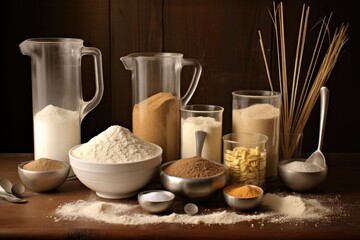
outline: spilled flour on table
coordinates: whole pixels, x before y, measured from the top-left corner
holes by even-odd
[[[207,213],[205,211],[196,215],[190,216],[186,214],[175,213],[160,215],[152,214],[142,211],[138,205],[121,203],[107,202],[96,200],[90,201],[80,200],[63,204],[56,209],[53,218],[57,221],[65,220],[72,221],[84,219],[98,221],[112,224],[135,225],[167,223],[194,224],[234,224],[240,222],[259,220],[266,220],[272,223],[279,223],[289,221],[312,221],[317,219],[323,222],[330,218],[333,214],[338,216],[342,210],[340,202],[333,197],[329,198],[325,197],[323,201],[313,198],[304,198],[299,195],[285,195],[269,193],[265,194],[262,202],[256,212],[238,212],[234,211],[229,208]],[[330,204],[329,199],[334,201]]]
[[[283,197],[278,195],[268,193],[264,198],[262,204],[279,213],[280,214],[289,218],[305,218],[309,219],[314,218],[320,218],[325,215],[329,214],[331,210],[321,204],[318,200],[314,199],[304,199],[298,196],[293,196],[291,195]]]

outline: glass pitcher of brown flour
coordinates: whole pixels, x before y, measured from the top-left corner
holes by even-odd
[[[163,148],[163,162],[180,159],[180,108],[188,103],[196,88],[201,74],[202,68],[199,62],[193,59],[184,59],[183,54],[179,53],[148,52],[146,53],[134,53],[120,58],[124,65],[125,69],[132,71],[132,99],[133,103],[132,128],[134,134],[142,139],[156,144]],[[194,67],[193,76],[188,89],[182,97],[180,92],[181,74],[182,68],[188,64]]]

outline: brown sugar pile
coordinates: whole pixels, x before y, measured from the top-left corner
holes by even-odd
[[[173,163],[164,169],[164,172],[170,175],[178,177],[187,178],[203,178],[213,176],[221,173],[225,171],[225,167],[224,167],[209,160],[197,156],[193,156],[195,157],[186,158],[178,160]]]
[[[180,134],[179,130],[180,112],[180,102],[178,98],[167,92],[160,92],[153,95],[134,106],[133,111],[133,133],[141,139],[158,145],[163,149],[163,160],[164,162],[180,158],[179,157],[179,139]]]
[[[31,161],[23,166],[23,169],[33,171],[50,171],[62,169],[64,166],[60,163],[57,161],[50,159],[45,158],[41,158],[36,160]]]
[[[231,185],[225,189],[226,193],[232,196],[239,198],[252,198],[260,195],[261,193],[261,192],[260,188],[258,188],[251,186],[247,185],[243,185],[235,184],[236,185]]]

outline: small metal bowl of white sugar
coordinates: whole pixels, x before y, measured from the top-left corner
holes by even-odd
[[[306,159],[291,159],[289,160],[284,160],[280,162],[278,166],[278,170],[280,178],[285,185],[292,190],[298,192],[304,192],[311,191],[318,187],[325,179],[327,175],[327,170],[328,172],[327,166],[323,168],[314,164],[306,163]]]
[[[150,213],[159,213],[163,212],[167,210],[171,207],[173,203],[175,198],[174,194],[168,191],[160,190],[146,190],[148,191],[143,191],[138,194],[138,201],[141,207],[146,211]]]

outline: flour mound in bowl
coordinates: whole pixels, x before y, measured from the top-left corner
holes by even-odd
[[[159,147],[151,143],[142,140],[138,138],[128,129],[114,124],[107,129],[91,139],[87,142],[74,149],[71,153],[73,156],[81,160],[99,163],[122,163],[135,162],[154,157],[160,153]]]

